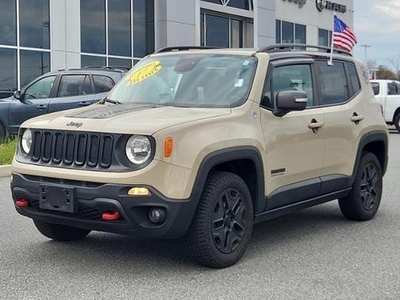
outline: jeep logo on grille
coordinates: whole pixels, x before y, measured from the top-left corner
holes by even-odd
[[[74,127],[79,128],[84,125],[82,124],[84,123],[79,123],[71,121],[72,122],[67,123],[66,126],[70,127]]]

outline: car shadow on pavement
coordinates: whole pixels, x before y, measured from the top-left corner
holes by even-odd
[[[158,272],[162,272],[187,271],[190,265],[194,270],[205,269],[190,260],[185,251],[183,241],[179,239],[149,239],[135,238],[114,234],[92,232],[88,237],[79,241],[64,243],[52,241],[37,243],[34,247],[30,247],[30,251],[35,251],[52,254],[47,261],[50,265],[53,261],[68,265],[74,264],[74,268],[88,268],[92,270],[99,269],[99,271],[105,269],[119,270],[123,272],[148,273]],[[252,258],[256,259],[261,249],[264,254],[277,248],[286,246],[295,247],[303,238],[317,238],[325,235],[328,230],[331,234],[337,232],[338,234],[353,224],[342,217],[338,207],[331,205],[323,205],[255,225],[249,247],[244,257],[239,263],[246,263],[246,259]]]

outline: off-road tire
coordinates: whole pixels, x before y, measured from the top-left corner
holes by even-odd
[[[33,220],[36,227],[40,233],[49,238],[57,241],[61,241],[65,242],[68,241],[72,241],[82,239],[88,235],[92,231],[84,229],[62,225],[48,223],[37,220]]]
[[[400,114],[399,112],[397,113],[396,114],[394,118],[394,122],[393,122],[398,132],[399,131],[400,133],[400,123],[399,125],[400,119]]]
[[[351,193],[346,197],[339,199],[339,204],[341,211],[346,218],[357,221],[364,221],[372,219],[375,215],[379,207],[382,194],[382,172],[380,164],[376,156],[372,153],[368,152],[364,152],[361,157],[355,180],[353,184]]]
[[[253,223],[253,208],[251,195],[246,184],[240,177],[235,174],[227,172],[216,172],[211,174],[207,180],[196,212],[191,225],[185,237],[186,249],[193,260],[204,266],[214,268],[222,268],[230,266],[236,263],[244,254],[251,238]]]

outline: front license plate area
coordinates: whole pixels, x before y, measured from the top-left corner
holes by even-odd
[[[40,194],[39,205],[40,209],[52,210],[56,211],[74,213],[75,211],[75,188],[68,188],[60,186],[40,185]]]

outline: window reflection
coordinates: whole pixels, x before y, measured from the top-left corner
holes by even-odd
[[[206,15],[206,38],[207,46],[213,46],[229,48],[229,19],[222,17],[210,15]]]
[[[11,45],[16,45],[16,7],[15,0],[2,0],[0,3],[0,9],[2,17],[0,19],[0,44]]]
[[[0,90],[17,90],[17,51],[13,49],[0,49]]]
[[[50,30],[49,13],[49,0],[19,0],[20,14],[20,45],[24,47],[29,47],[49,49],[50,47],[49,28]]]
[[[81,51],[91,53],[106,54],[105,47],[105,29],[105,0],[81,0]]]
[[[105,57],[91,56],[85,55],[81,55],[81,67],[96,66],[105,66],[106,64],[106,59]]]
[[[133,56],[138,57],[142,57],[150,53],[154,52],[154,2],[146,0],[134,0],[133,3],[133,9],[134,13],[133,20],[133,46],[134,52]]]
[[[25,85],[39,76],[45,73],[50,71],[50,52],[44,52],[34,51],[20,50],[20,59],[21,67],[20,65],[21,81],[21,86]]]
[[[114,55],[127,56],[131,56],[131,32],[130,28],[131,20],[131,12],[130,1],[124,0],[108,0],[108,32],[109,36],[108,41],[108,46],[109,54]]]

